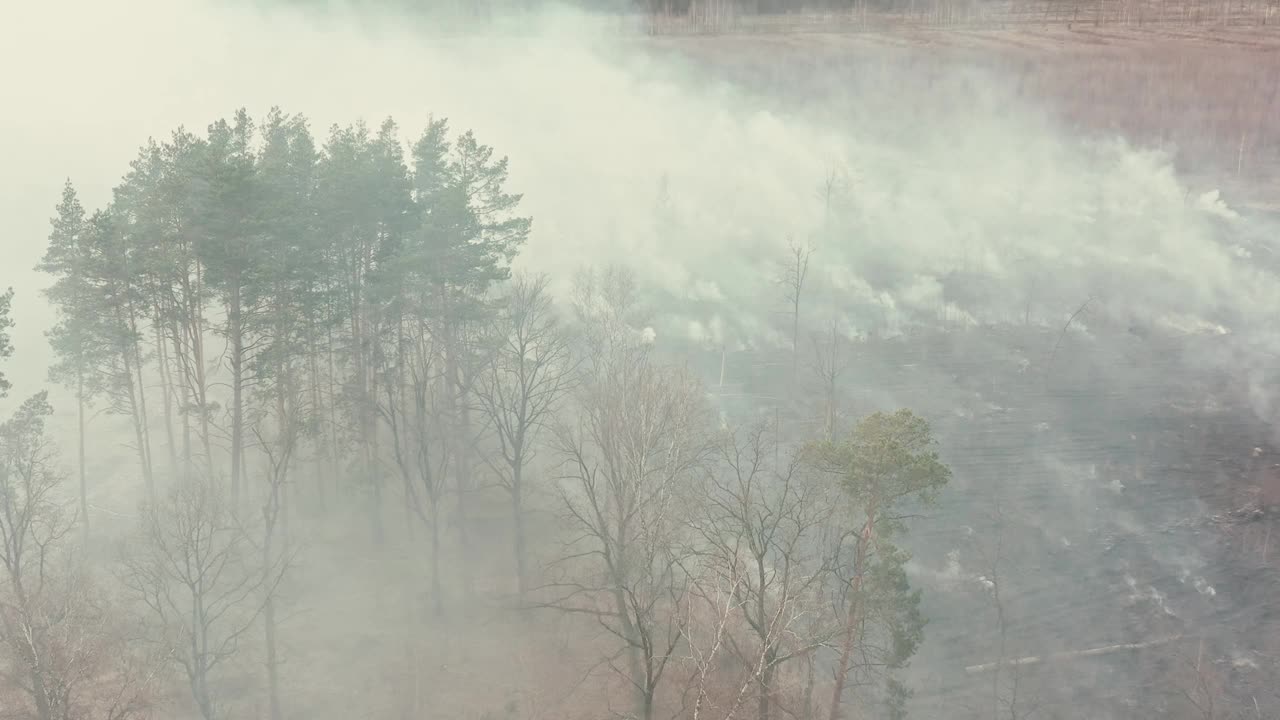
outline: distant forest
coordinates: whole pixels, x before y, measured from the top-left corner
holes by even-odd
[[[1265,26],[1275,23],[1280,11],[1275,0],[1245,0],[1223,3],[1212,0],[383,0],[362,5],[362,12],[381,10],[427,17],[486,22],[499,17],[556,6],[575,7],[591,13],[647,18],[645,30],[652,34],[683,34],[688,33],[834,31],[885,25],[911,24],[938,27],[1003,27],[1011,24],[1082,25],[1145,25],[1149,23],[1201,26]],[[332,0],[255,0],[263,5],[289,5],[311,9],[343,7]]]

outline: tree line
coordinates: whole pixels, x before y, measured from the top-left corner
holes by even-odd
[[[244,670],[246,647],[262,652],[267,716],[286,717],[277,603],[302,554],[294,527],[360,508],[374,549],[386,542],[397,508],[423,533],[416,547],[430,588],[423,611],[439,619],[451,612],[452,580],[469,603],[477,596],[475,506],[501,497],[510,521],[510,591],[501,597],[514,611],[584,617],[606,630],[614,648],[601,660],[644,720],[663,710],[694,718],[775,717],[781,712],[840,719],[853,702],[900,718],[909,693],[899,676],[924,637],[919,594],[907,581],[901,537],[910,508],[932,500],[949,479],[925,421],[907,411],[873,414],[843,433],[830,409],[821,438],[797,438],[763,416],[730,426],[719,420],[699,378],[665,356],[645,332],[644,290],[624,268],[584,269],[558,299],[548,277],[512,273],[511,265],[533,228],[507,184],[508,160],[437,118],[406,148],[396,124],[334,126],[318,145],[305,118],[274,109],[257,123],[243,109],[196,134],[182,128],[143,146],[104,208],[87,212],[69,181],[55,210],[43,269],[59,322],[47,334],[57,359],[49,374],[76,402],[79,437],[72,481],[44,429],[52,412],[46,392],[31,397],[0,429],[0,554],[6,574],[0,609],[4,698],[37,720],[144,717],[175,701],[207,720],[237,716],[229,677]],[[117,416],[127,425],[142,504],[135,530],[108,562],[90,552],[94,460],[87,442],[93,409]],[[527,530],[535,495],[561,520],[552,536]],[[10,294],[0,296],[0,359],[12,353],[7,336]],[[798,319],[804,273],[792,272],[787,298]],[[458,557],[441,558],[451,530]]]

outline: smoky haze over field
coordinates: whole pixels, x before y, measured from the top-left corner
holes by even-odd
[[[951,480],[901,543],[914,557],[900,566],[923,592],[924,640],[901,677],[915,690],[912,717],[1100,717],[1263,717],[1280,712],[1280,697],[1266,687],[1278,635],[1259,610],[1276,579],[1267,550],[1278,492],[1258,473],[1270,462],[1280,404],[1272,363],[1280,344],[1271,315],[1280,302],[1272,220],[1233,206],[1199,176],[1193,184],[1149,141],[1069,127],[1000,69],[916,64],[921,47],[884,48],[828,69],[781,54],[765,80],[724,69],[735,61],[636,33],[630,23],[559,9],[499,18],[488,28],[439,33],[428,13],[145,0],[113,2],[22,2],[0,16],[0,60],[8,109],[0,139],[0,288],[13,285],[14,353],[0,368],[15,387],[0,403],[6,417],[46,381],[53,355],[44,334],[58,315],[40,294],[52,280],[34,269],[46,252],[54,208],[69,177],[89,213],[105,205],[148,137],[164,143],[180,125],[195,134],[241,107],[260,122],[272,107],[304,115],[319,147],[333,126],[394,118],[407,148],[439,117],[510,159],[506,191],[523,195],[518,211],[533,227],[512,268],[547,275],[556,305],[567,317],[577,272],[619,265],[631,270],[644,310],[633,327],[663,362],[694,374],[719,429],[767,417],[785,447],[848,434],[862,415],[907,407],[929,421]],[[536,591],[514,600],[507,508],[477,441],[469,537],[447,518],[419,525],[385,456],[384,536],[371,539],[361,502],[316,504],[304,495],[323,442],[301,441],[289,495],[298,517],[281,532],[298,549],[289,573],[261,583],[280,588],[282,716],[269,705],[257,635],[211,679],[222,700],[202,707],[195,681],[162,663],[136,712],[161,717],[346,717],[595,718],[632,713],[628,671],[609,634]],[[659,630],[674,633],[668,682],[650,698],[652,717],[764,717],[769,702],[735,705],[727,686],[761,671],[711,663],[720,646],[688,605],[674,602]],[[120,576],[115,541],[132,534],[145,496],[126,417],[102,413],[89,423],[87,481],[94,532],[112,536],[92,556],[105,584]],[[562,512],[579,489],[556,464],[571,454],[548,418],[528,496],[530,565],[566,555]],[[840,649],[834,634],[796,657],[815,658],[807,681],[797,661],[777,680],[775,717],[828,710],[809,695],[827,696]],[[59,466],[75,476],[75,394],[51,387]],[[444,535],[444,593],[431,588],[422,548],[432,528]],[[227,409],[224,339],[210,332],[211,394]],[[250,486],[273,469],[269,421],[245,463]],[[1234,535],[1208,521],[1244,506],[1253,525]],[[1039,671],[973,667],[1028,655]],[[573,399],[556,411],[564,429],[589,413]],[[1050,654],[1104,648],[1095,658],[1043,662]],[[149,379],[157,447],[160,391]],[[677,391],[659,425],[684,414]],[[450,619],[423,618],[428,596]],[[710,667],[731,679],[709,692]],[[714,612],[717,597],[692,580]],[[340,452],[357,453],[352,430]]]

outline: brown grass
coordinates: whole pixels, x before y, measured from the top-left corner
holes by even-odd
[[[1086,135],[1124,138],[1136,146],[1166,150],[1196,189],[1222,188],[1232,201],[1271,206],[1280,198],[1280,102],[1280,23],[1271,6],[1244,5],[1232,7],[1259,10],[1251,24],[1210,25],[1194,22],[1209,4],[1145,3],[1154,14],[1130,9],[1104,23],[1087,13],[1114,12],[1117,2],[1098,3],[1049,3],[1050,23],[1011,20],[1031,16],[1029,3],[1009,3],[999,22],[941,27],[884,20],[856,33],[844,30],[863,27],[850,18],[833,19],[829,16],[737,19],[722,31],[693,35],[676,32],[650,40],[657,46],[689,55],[739,76],[762,73],[780,88],[800,67],[837,73],[866,71],[923,73],[943,79],[956,68],[978,68],[1013,87],[1020,101],[1044,109],[1069,130]],[[1131,17],[1190,17],[1183,21],[1124,21]],[[694,17],[669,19],[686,28],[696,25]],[[1088,18],[1087,22],[1070,22],[1073,17]]]

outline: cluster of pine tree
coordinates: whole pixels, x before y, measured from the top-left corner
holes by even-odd
[[[607,659],[644,720],[691,697],[699,709],[754,700],[760,720],[793,703],[838,720],[850,686],[900,712],[907,693],[895,677],[921,642],[924,621],[893,538],[905,529],[895,507],[932,498],[950,476],[934,451],[927,423],[907,412],[872,416],[840,439],[831,419],[822,442],[784,444],[777,427],[720,428],[698,378],[656,356],[640,313],[641,292],[625,269],[577,277],[568,323],[543,277],[511,277],[510,266],[532,229],[507,185],[507,161],[468,132],[451,137],[445,120],[433,120],[406,154],[396,125],[334,127],[318,148],[304,118],[273,110],[258,124],[242,110],[197,135],[180,128],[166,141],[145,144],[106,206],[89,214],[67,182],[41,267],[55,279],[46,294],[59,315],[48,335],[57,358],[50,377],[73,391],[79,418],[79,508],[61,502],[60,459],[45,435],[48,395],[39,392],[0,428],[0,554],[8,579],[0,584],[0,664],[23,681],[0,686],[41,720],[144,717],[172,692],[161,670],[182,670],[190,706],[205,720],[228,716],[230,669],[253,665],[238,654],[260,627],[268,717],[284,718],[277,599],[297,553],[288,507],[304,502],[323,523],[345,510],[328,498],[364,498],[373,548],[386,547],[384,513],[398,507],[427,534],[428,614],[446,613],[440,552],[445,524],[456,532],[461,593],[469,602],[481,596],[474,583],[476,497],[509,501],[515,592],[499,594],[525,608],[591,618],[618,642]],[[113,609],[91,592],[100,574],[68,538],[77,523],[89,538],[88,409],[96,406],[127,421],[143,500],[135,534],[110,564],[125,600]],[[536,470],[561,522],[531,541],[524,525]],[[8,355],[9,294],[0,295],[0,359]],[[792,272],[793,311],[798,314],[804,271]],[[833,666],[836,682],[819,685],[814,668]]]
[[[356,478],[376,495],[382,484],[376,461],[379,390],[409,335],[427,333],[444,357],[468,352],[466,328],[492,310],[484,298],[489,286],[507,276],[509,262],[527,237],[531,220],[514,214],[521,196],[506,193],[507,162],[469,133],[451,139],[446,121],[434,120],[405,157],[396,125],[389,119],[373,132],[362,124],[332,128],[327,142],[318,149],[304,118],[274,110],[258,125],[244,111],[210,125],[203,138],[180,128],[166,141],[146,144],[106,207],[87,215],[68,182],[41,269],[57,278],[48,294],[61,318],[49,336],[59,359],[53,376],[73,388],[82,407],[100,399],[110,411],[130,418],[142,477],[153,501],[158,466],[176,477],[227,477],[233,502],[243,491],[247,448],[264,425],[310,439],[315,449],[316,491],[321,494],[341,476]],[[454,371],[443,376],[461,394],[463,379]],[[158,428],[148,420],[162,414]]]

